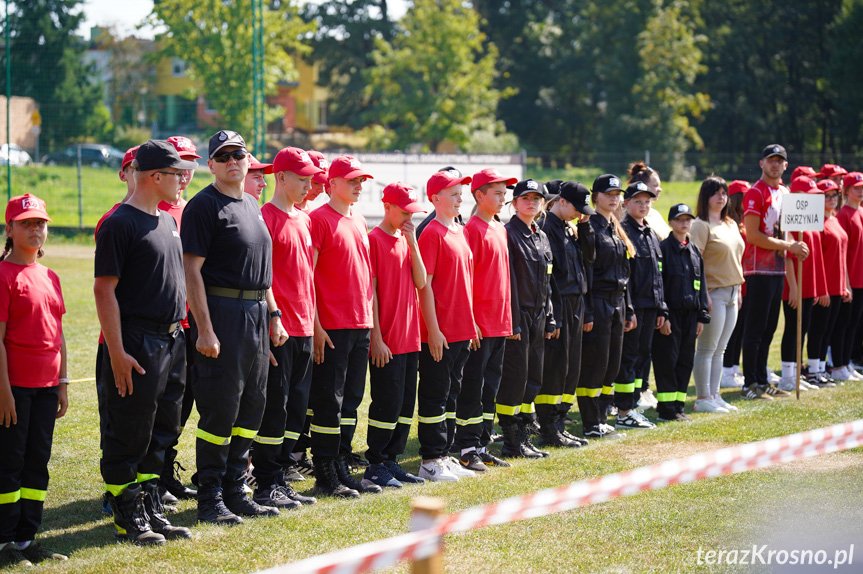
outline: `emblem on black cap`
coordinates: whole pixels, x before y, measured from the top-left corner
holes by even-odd
[[[220,141],[224,141],[227,140],[228,137],[226,133],[227,132],[221,131],[219,135],[219,139]]]
[[[620,186],[620,180],[615,177],[613,177],[609,179],[609,188],[619,188]]]
[[[535,190],[539,189],[538,183],[534,180],[529,180],[526,182],[526,186],[528,189]]]

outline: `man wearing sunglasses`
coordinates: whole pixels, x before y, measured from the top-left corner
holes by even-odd
[[[250,165],[250,157],[243,138],[235,131],[221,130],[210,138],[208,166],[215,177],[214,183],[204,188],[189,201],[183,213],[181,231],[191,330],[195,343],[191,382],[200,417],[197,433],[196,448],[198,475],[198,521],[219,524],[239,524],[243,516],[278,515],[278,509],[257,504],[245,495],[243,476],[248,464],[247,454],[263,417],[269,353],[268,332],[274,346],[283,345],[288,336],[280,321],[281,313],[272,294],[272,242],[256,200],[244,192],[244,181]]]

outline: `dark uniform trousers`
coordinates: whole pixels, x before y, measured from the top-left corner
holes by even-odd
[[[193,392],[200,416],[196,438],[196,453],[199,485],[203,487],[233,486],[242,481],[248,464],[247,453],[260,426],[265,406],[269,342],[269,317],[266,302],[207,295],[207,302],[214,331],[221,344],[219,356],[211,359],[196,351],[193,367]],[[194,338],[198,337],[196,322],[191,322]]]
[[[506,339],[501,382],[498,392],[496,410],[501,427],[520,423],[530,423],[536,419],[534,400],[540,390],[543,372],[544,340],[546,321],[546,311],[544,307],[532,310],[519,309],[520,340]]]
[[[270,351],[277,362],[277,366],[269,365],[264,413],[252,453],[253,473],[259,485],[267,486],[279,483],[282,467],[288,465],[284,455],[289,454],[302,431],[308,405],[312,376],[313,348],[313,338],[309,336],[292,336],[282,345],[277,347],[270,343]]]
[[[497,395],[502,375],[503,361],[506,337],[483,337],[479,349],[471,351],[464,368],[461,399],[457,406],[456,420],[457,426],[454,447],[460,450],[480,446],[487,446],[491,440]],[[475,408],[479,398],[479,411]]]
[[[309,405],[314,415],[310,426],[312,455],[322,457],[333,457],[350,452],[351,443],[356,426],[357,410],[363,398],[370,343],[370,329],[334,329],[326,331],[335,348],[325,346],[323,363],[313,365],[312,383]]]
[[[169,446],[166,452],[166,463],[174,460],[177,455],[177,446],[179,442],[179,438],[191,414],[194,404],[194,400],[193,385],[191,384],[193,363],[192,361],[195,355],[196,347],[196,338],[192,337],[191,329],[186,333],[186,364],[177,367],[185,370],[186,381],[185,390],[182,402],[179,428],[180,432]],[[174,471],[166,466],[164,470],[165,473]]]
[[[827,350],[830,343],[830,337],[839,314],[841,306],[841,295],[830,296],[830,304],[827,308],[820,305],[814,305],[812,309],[808,341],[807,356],[813,358],[818,358],[821,360],[826,360]]]
[[[441,361],[436,361],[432,358],[428,344],[422,343],[419,358],[419,378],[417,402],[418,416],[418,436],[420,444],[419,454],[425,460],[443,457],[448,451],[448,435],[446,421],[446,416],[451,390],[457,396],[462,383],[463,371],[470,352],[470,340],[455,342],[448,342],[448,348],[443,348]]]
[[[676,413],[683,413],[685,400],[694,362],[698,313],[696,309],[688,310],[669,308],[667,320],[671,323],[671,335],[665,335],[657,331],[653,343],[653,365],[657,390],[656,396],[658,403],[657,412],[660,417],[668,419]]]
[[[574,402],[581,369],[584,313],[584,300],[582,295],[567,295],[562,297],[562,309],[559,338],[545,340],[542,385],[539,393],[535,399],[537,413],[540,419],[546,418],[554,418],[558,415],[566,415]]]
[[[185,338],[183,330],[179,328],[170,334],[143,327],[133,321],[124,321],[122,327],[122,340],[126,352],[133,356],[146,373],[142,375],[132,368],[132,392],[121,398],[115,385],[109,350],[104,342],[102,369],[105,419],[100,425],[103,430],[102,443],[101,473],[108,492],[118,497],[129,484],[158,478],[162,473],[165,451],[179,433],[180,410],[185,388]]]
[[[768,385],[767,366],[769,350],[778,322],[784,283],[784,277],[780,275],[748,275],[746,279],[747,291],[746,296],[749,300],[749,310],[745,321],[742,343],[743,369],[746,387],[756,384],[761,385]]]
[[[0,512],[0,544],[8,542],[33,540],[42,520],[43,506],[49,481],[48,464],[50,458],[53,433],[58,404],[58,387],[30,388],[12,386],[11,390],[15,403],[17,423],[8,427],[0,426]]]
[[[369,407],[366,457],[371,464],[379,464],[386,460],[394,461],[404,452],[413,418],[416,401],[419,351],[394,355],[385,366],[378,368],[369,361],[371,403]]]
[[[650,361],[652,344],[654,336],[657,313],[657,309],[635,309],[637,324],[635,328],[625,333],[623,337],[623,344],[619,370],[613,384],[614,395],[614,404],[621,410],[630,410],[636,406],[642,387],[642,377]],[[605,392],[601,404],[610,404],[610,395]]]
[[[600,414],[600,405],[599,398],[604,389],[610,388],[619,370],[622,351],[626,310],[625,292],[611,292],[593,291],[592,295],[593,305],[593,329],[583,335],[581,372],[576,391],[576,396],[584,430],[588,430],[606,421],[605,413]]]

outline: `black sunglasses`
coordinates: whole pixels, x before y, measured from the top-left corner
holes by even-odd
[[[232,158],[238,161],[240,161],[247,157],[248,152],[244,150],[235,150],[230,152],[226,152],[213,156],[213,160],[218,163],[227,163],[231,157]]]

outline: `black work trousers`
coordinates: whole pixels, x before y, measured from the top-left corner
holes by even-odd
[[[783,301],[784,320],[784,329],[781,341],[781,362],[796,362],[796,349],[797,309],[792,308],[787,301]],[[801,321],[801,351],[809,328],[814,298],[802,298]]]
[[[471,351],[464,368],[461,389],[456,407],[456,427],[453,448],[461,450],[485,446],[489,443],[494,415],[494,404],[500,385],[506,337],[485,337],[480,342],[480,348]],[[485,436],[486,443],[481,443]]]
[[[269,364],[267,383],[265,409],[252,453],[253,473],[259,485],[266,486],[277,484],[282,469],[288,462],[282,453],[289,453],[299,436],[306,416],[310,393],[313,355],[313,343],[311,336],[291,337],[282,345],[277,347],[270,344],[270,350],[278,365]]]
[[[159,477],[163,469],[165,451],[179,433],[181,406],[185,389],[185,339],[183,329],[178,329],[170,334],[156,332],[126,320],[121,328],[124,350],[135,359],[145,371],[143,375],[132,369],[132,392],[121,398],[115,385],[109,349],[103,342],[102,366],[104,403],[102,411],[106,419],[99,424],[103,432],[101,439],[103,454],[100,462],[101,472],[107,490],[117,497],[131,482],[143,482]]]
[[[743,368],[746,387],[768,384],[767,371],[769,348],[777,327],[784,283],[784,277],[780,275],[748,275],[746,279],[747,291],[746,296],[749,307],[744,328],[742,345],[743,357]]]
[[[653,366],[657,391],[656,397],[658,402],[657,412],[660,417],[669,419],[676,413],[683,413],[685,400],[694,363],[698,310],[670,309],[668,319],[671,325],[671,335],[665,335],[660,332],[655,332],[653,344]]]
[[[413,418],[413,414],[416,404],[419,351],[393,355],[386,365],[378,367],[369,362],[371,402],[369,406],[366,459],[373,464],[381,463],[387,460],[396,461],[404,452]]]
[[[248,465],[248,452],[259,429],[265,406],[267,376],[269,361],[269,315],[265,301],[251,301],[208,295],[207,302],[214,331],[221,344],[219,356],[215,358],[206,357],[197,351],[193,360],[193,392],[200,416],[196,437],[196,451],[199,485],[203,487],[233,486],[241,482]],[[197,327],[192,316],[193,337],[197,338]]]
[[[741,308],[738,313],[737,321],[735,327],[729,340],[723,358],[723,367],[729,368],[740,365],[743,335],[744,328],[748,306],[748,299],[744,296]]]
[[[857,327],[863,313],[863,288],[852,288],[852,301],[848,303],[842,303],[834,328],[832,336],[830,340],[831,354],[833,367],[838,368],[849,364],[853,348],[853,341]]]
[[[542,384],[546,316],[544,306],[536,309],[521,309],[517,318],[520,329],[520,339],[506,339],[501,382],[498,392],[496,412],[501,426],[508,426],[519,423],[529,423],[536,419],[534,400],[538,394]]]
[[[829,348],[831,334],[838,319],[842,303],[840,295],[830,296],[830,304],[827,308],[820,305],[813,305],[808,334],[807,354],[810,360],[816,358],[820,360],[826,361],[828,346]]]
[[[542,385],[539,393],[535,399],[537,414],[540,418],[551,418],[568,413],[575,400],[576,389],[580,378],[582,350],[584,310],[584,298],[580,295],[562,296],[562,319],[558,338],[545,340]]]
[[[643,381],[642,377],[645,372],[649,372],[647,368],[650,362],[657,313],[657,309],[635,309],[635,315],[637,322],[636,327],[624,334],[622,352],[619,371],[614,380],[614,404],[620,410],[630,410],[635,407],[640,396]]]
[[[581,373],[579,379],[576,395],[584,429],[588,430],[606,420],[605,413],[600,416],[599,398],[605,386],[610,388],[619,370],[622,351],[626,306],[623,293],[614,293],[594,292],[592,296],[593,300],[593,329],[583,335]]]
[[[309,405],[314,414],[310,427],[312,455],[320,457],[335,457],[342,453],[349,453],[356,426],[357,411],[364,393],[370,342],[370,329],[335,329],[326,331],[335,348],[325,347],[323,363],[313,365]]]
[[[43,508],[49,480],[48,464],[51,452],[53,433],[58,406],[58,387],[30,388],[12,386],[11,390],[15,403],[17,422],[9,427],[0,426],[0,544],[15,541],[21,542],[33,540],[42,520]]]
[[[450,399],[451,390],[455,391],[456,397],[461,386],[464,367],[470,353],[470,340],[455,342],[448,342],[448,348],[443,348],[441,361],[436,361],[432,358],[428,344],[422,343],[419,358],[419,379],[417,396],[419,453],[423,460],[428,460],[443,457],[448,451],[448,433],[446,421],[447,404]]]

